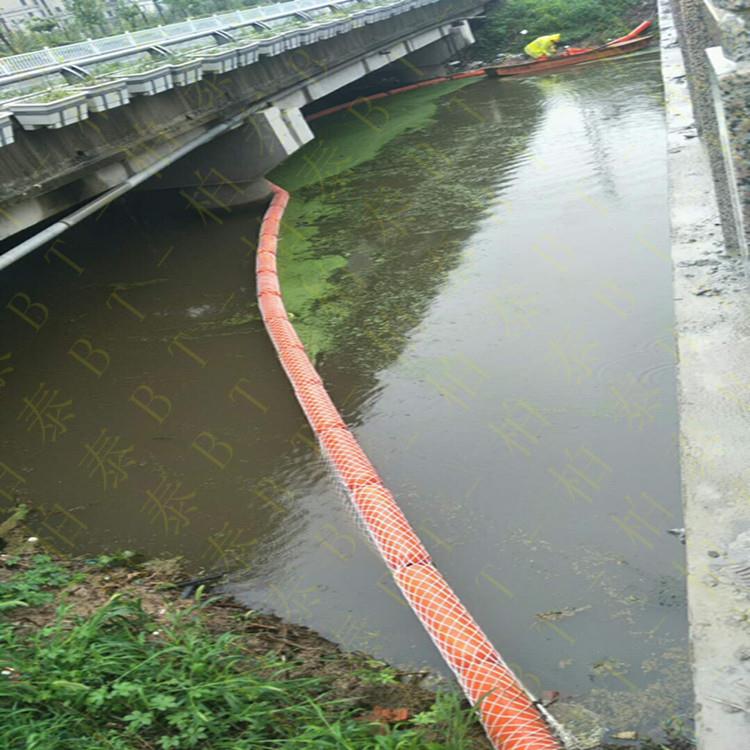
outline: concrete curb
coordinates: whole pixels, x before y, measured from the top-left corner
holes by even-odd
[[[680,448],[687,543],[687,580],[698,746],[701,750],[733,750],[750,746],[750,575],[745,583],[741,574],[743,554],[750,566],[749,502],[750,494],[750,300],[740,257],[727,253],[721,231],[718,208],[706,146],[698,135],[672,10],[673,0],[659,0],[663,77],[665,86],[671,234],[679,373]]]

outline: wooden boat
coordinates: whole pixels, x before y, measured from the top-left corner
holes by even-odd
[[[574,49],[553,57],[547,57],[534,60],[485,67],[485,71],[488,76],[496,76],[501,77],[534,75],[554,71],[574,65],[628,54],[646,48],[653,40],[654,36],[642,34],[651,26],[652,21],[646,21],[628,34],[599,47],[587,49]]]

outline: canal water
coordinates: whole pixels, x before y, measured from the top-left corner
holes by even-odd
[[[558,690],[599,715],[613,729],[647,731],[689,712],[683,546],[665,530],[681,526],[663,108],[658,58],[648,55],[536,79],[461,83],[414,92],[314,122],[317,139],[271,176],[293,193],[280,248],[281,276],[288,307],[333,397],[443,572],[487,633],[533,691]],[[91,554],[131,547],[149,555],[184,555],[190,570],[232,570],[232,589],[246,602],[315,628],[346,646],[401,663],[441,668],[440,659],[358,528],[314,443],[263,330],[254,298],[253,265],[259,212],[186,207],[182,213],[165,210],[158,193],[144,193],[122,201],[3,274],[0,359],[2,432],[0,502],[22,499],[34,508],[38,534],[61,551]]]

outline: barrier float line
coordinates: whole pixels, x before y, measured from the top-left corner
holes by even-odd
[[[432,78],[396,88],[361,97],[357,99],[327,108],[308,115],[305,119],[310,122],[346,109],[351,110],[356,106],[403,93],[450,81],[486,76],[486,70],[483,68],[450,75]]]
[[[256,261],[257,296],[265,327],[302,408],[324,453],[344,488],[365,528],[392,574],[396,583],[456,677],[470,703],[475,706],[489,739],[497,750],[561,750],[563,745],[552,730],[549,717],[521,684],[433,564],[428,553],[331,400],[320,378],[287,316],[283,302],[276,264],[276,253],[281,220],[289,199],[287,191],[273,184],[273,198],[261,225]]]
[[[481,68],[471,70],[428,79],[407,85],[361,97],[357,99],[324,109],[306,116],[306,121],[311,122],[323,117],[345,110],[353,110],[357,105],[368,104],[373,101],[430,86],[451,81],[485,76],[489,75],[488,69]],[[626,35],[614,39],[598,48],[579,49],[578,52],[589,52],[608,47],[635,39],[649,29],[653,24],[653,20],[646,20]]]

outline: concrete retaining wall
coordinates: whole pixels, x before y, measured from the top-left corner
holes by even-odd
[[[687,590],[695,701],[696,732],[699,750],[738,750],[750,747],[750,625],[750,548],[750,366],[750,302],[741,254],[732,251],[724,240],[719,205],[731,211],[733,198],[743,197],[740,174],[725,171],[730,152],[721,152],[720,118],[715,116],[706,53],[699,48],[709,30],[697,12],[701,0],[659,0],[668,141],[669,191],[679,382],[680,450],[687,553]],[[739,133],[728,122],[726,130],[730,141]],[[738,180],[733,187],[727,182],[729,175]],[[673,9],[680,13],[675,27]]]
[[[750,220],[750,0],[674,0],[673,5],[688,76],[688,82],[695,105],[696,119],[701,136],[708,145],[727,247],[731,250],[738,250],[747,260]]]

